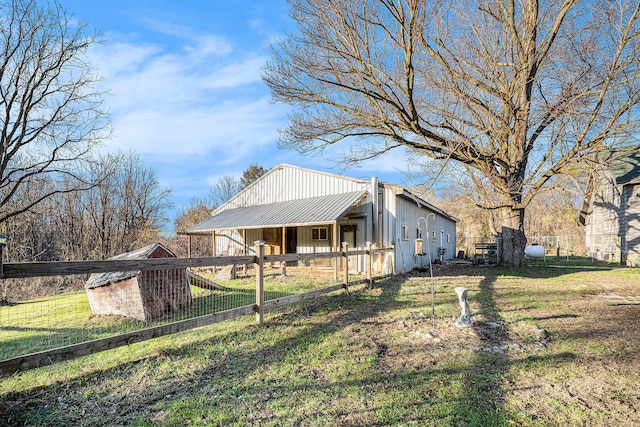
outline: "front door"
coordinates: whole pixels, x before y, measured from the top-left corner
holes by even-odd
[[[297,227],[287,227],[285,233],[285,253],[289,254],[293,254],[297,253]],[[297,265],[297,261],[291,261],[286,264],[293,266]]]
[[[344,242],[348,243],[348,249],[353,250],[357,249],[356,241],[356,234],[357,228],[355,224],[350,225],[342,225],[340,231],[341,238],[340,243]],[[348,257],[349,266],[349,270],[357,270],[357,255]]]

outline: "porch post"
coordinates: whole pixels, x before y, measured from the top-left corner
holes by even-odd
[[[246,229],[242,229],[243,249],[243,255],[246,256],[247,254],[247,248],[246,233]],[[247,274],[247,264],[243,264],[243,276],[246,276]]]
[[[217,255],[217,243],[216,245],[217,236],[216,231],[212,231],[211,238],[212,236],[212,257],[216,257]],[[218,271],[218,267],[214,265],[213,269],[214,273]]]
[[[187,235],[188,239],[187,248],[187,257],[190,258],[191,258],[192,253],[191,242],[191,235]]]
[[[264,241],[260,240],[254,242],[256,257],[256,301],[254,309],[256,313],[256,323],[260,325],[264,320]]]
[[[373,286],[372,271],[372,246],[371,242],[366,242],[367,258],[367,271],[369,285],[368,283],[368,286],[370,290]]]
[[[247,250],[246,233],[246,229],[242,229],[243,248],[243,255],[247,256]]]
[[[338,225],[336,221],[333,225],[333,252],[338,252],[339,250],[338,235]],[[338,271],[340,258],[339,256],[334,258],[334,281],[338,281]]]
[[[283,226],[281,232],[281,254],[285,254],[286,252],[286,244],[287,246],[286,237],[286,227]]]
[[[347,295],[349,295],[349,279],[348,250],[348,242],[342,242],[342,247],[344,259],[343,261],[344,263],[344,284],[345,290]]]

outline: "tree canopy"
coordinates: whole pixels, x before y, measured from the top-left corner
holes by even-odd
[[[267,172],[262,166],[256,163],[252,163],[245,169],[241,178],[240,179],[240,186],[242,190],[247,187],[258,179]]]
[[[485,208],[500,210],[507,238],[504,253],[513,255],[506,265],[517,267],[524,263],[524,211],[534,198],[546,189],[554,176],[571,173],[612,149],[636,150],[640,95],[639,84],[638,16],[640,5],[637,1],[575,0],[552,1],[530,0],[488,0],[444,2],[421,0],[290,0],[291,14],[298,28],[273,48],[273,56],[262,74],[275,100],[296,106],[287,127],[282,130],[280,145],[306,152],[321,150],[336,143],[352,143],[344,162],[359,162],[403,146],[426,158],[456,163],[466,171],[478,191],[488,187],[496,197],[484,200]]]
[[[94,76],[85,56],[86,51],[100,40],[96,34],[88,34],[85,26],[67,15],[58,2],[39,2],[32,0],[1,0],[0,8],[0,224],[15,215],[28,211],[54,194],[90,188],[97,183],[85,181],[87,161],[94,147],[108,137],[110,132],[109,118],[102,105],[102,94],[93,87],[99,79]],[[47,191],[41,191],[45,181]]]

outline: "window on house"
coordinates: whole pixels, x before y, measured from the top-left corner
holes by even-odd
[[[417,228],[416,231],[416,238],[418,238],[418,239],[422,238],[422,230],[419,228]]]
[[[447,237],[447,243],[450,243],[450,235],[448,232]]]
[[[436,234],[436,232],[434,231],[432,231],[432,241],[435,242],[437,241]]]
[[[315,228],[312,228],[312,240],[328,240],[328,228],[326,227],[319,227]]]
[[[402,225],[402,240],[409,240],[409,226],[405,225]]]

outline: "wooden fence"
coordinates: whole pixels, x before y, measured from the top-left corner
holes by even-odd
[[[380,275],[374,277],[372,269],[372,260],[375,255],[395,252],[393,248],[381,249],[373,249],[368,245],[366,250],[354,250],[350,252],[345,244],[342,251],[304,254],[264,255],[264,245],[256,244],[256,256],[239,256],[184,258],[158,258],[139,260],[73,261],[63,262],[13,263],[0,264],[0,272],[5,279],[73,275],[129,271],[157,271],[205,267],[218,267],[230,265],[243,265],[254,264],[256,270],[255,303],[216,312],[201,314],[195,317],[173,321],[166,323],[106,337],[17,356],[0,360],[0,377],[11,375],[18,372],[102,351],[207,325],[245,315],[255,313],[257,324],[263,323],[265,310],[316,297],[320,295],[342,289],[349,294],[349,287],[364,281],[370,286],[375,278],[384,277]],[[337,260],[343,257],[342,281],[333,285],[265,301],[265,271],[264,266],[268,263],[285,263],[289,261],[295,261],[332,258]],[[355,281],[349,279],[348,256],[363,256],[367,258],[367,269],[366,278]],[[0,328],[12,329],[12,325],[3,324],[0,317]]]

